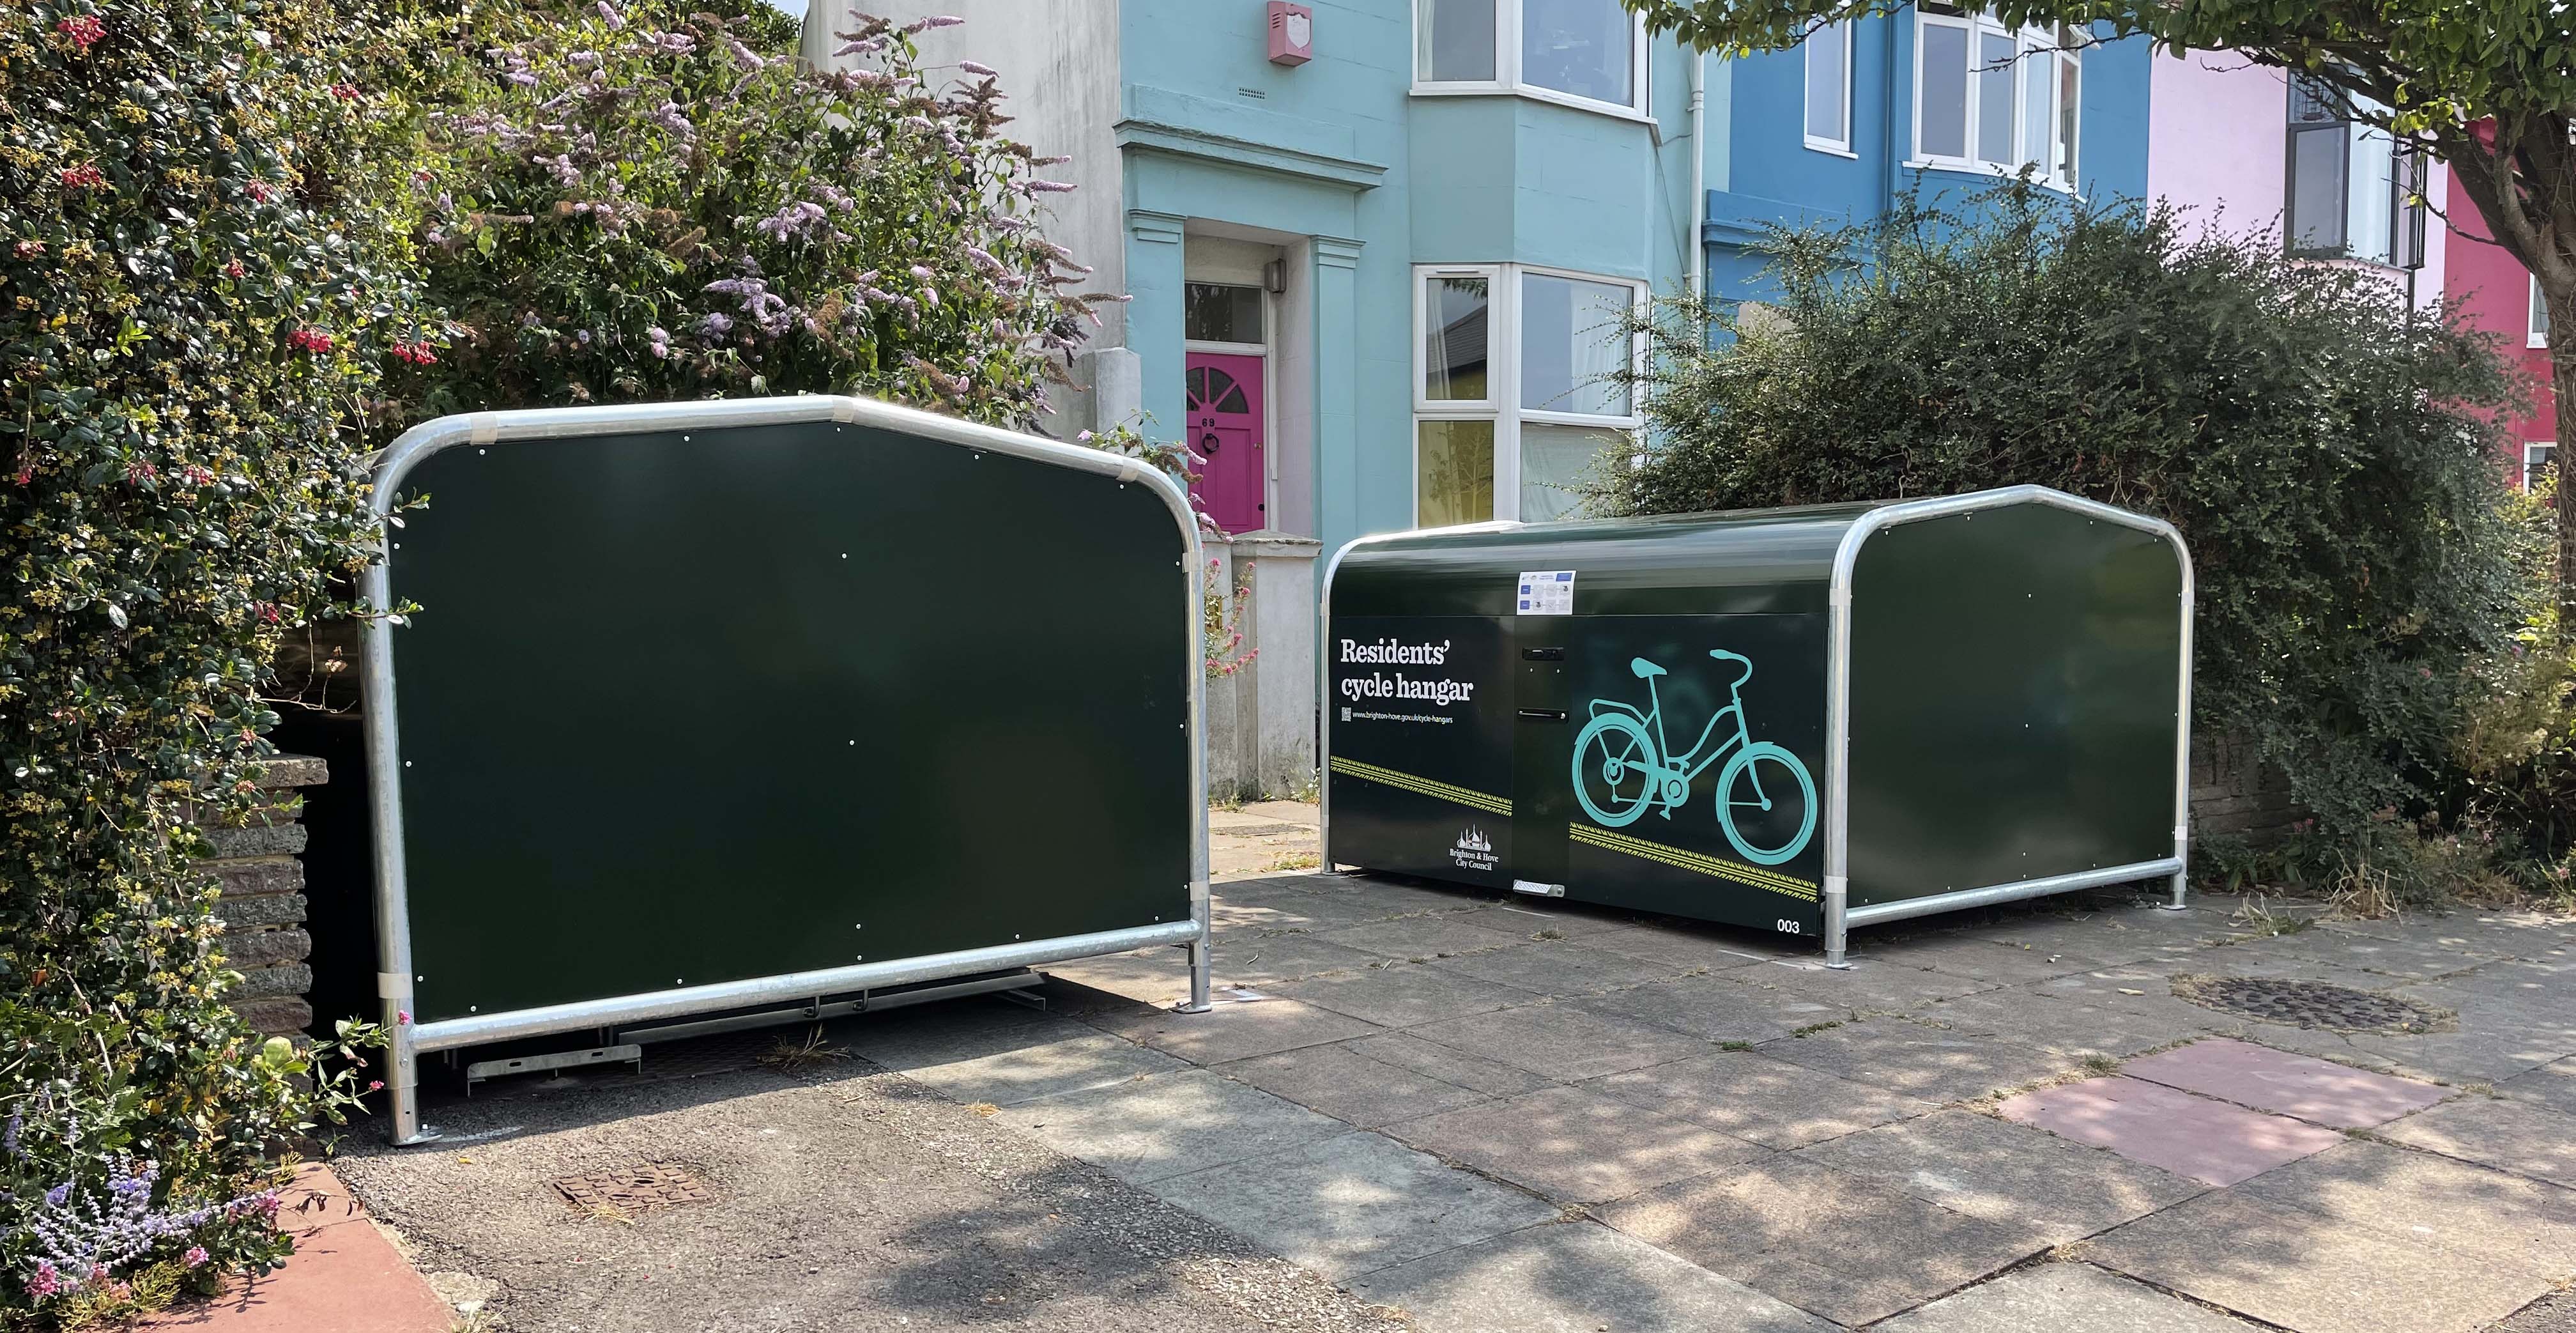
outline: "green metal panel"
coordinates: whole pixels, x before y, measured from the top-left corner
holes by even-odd
[[[1514,615],[1514,577],[1521,570],[1580,569],[1581,613],[1605,615],[1823,613],[1834,555],[1841,535],[1870,505],[1833,505],[1721,514],[1700,514],[1534,525],[1504,530],[1434,530],[1373,539],[1349,549],[1331,578],[1331,607],[1335,615]]]
[[[818,422],[451,447],[414,468],[402,489],[432,498],[396,535],[391,587],[425,609],[395,636],[403,827],[418,1015],[426,1021],[1187,919],[1191,832],[1189,543],[1162,497],[1145,485],[872,427]]]
[[[2159,535],[2055,507],[2023,504],[1896,524],[1870,537],[1859,549],[1852,580],[1849,775],[1850,902],[1856,906],[2149,861],[2173,855],[2183,570],[2175,548]]]

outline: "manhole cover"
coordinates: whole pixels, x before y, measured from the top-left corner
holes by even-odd
[[[2185,976],[2174,979],[2172,990],[2177,997],[2213,1010],[2281,1024],[2346,1032],[2427,1033],[2442,1026],[2446,1017],[2441,1012],[2395,996],[2310,980],[2217,976]]]
[[[672,1163],[649,1163],[625,1170],[557,1178],[551,1183],[572,1207],[587,1212],[606,1211],[633,1213],[709,1201],[712,1196],[706,1185],[685,1168]]]

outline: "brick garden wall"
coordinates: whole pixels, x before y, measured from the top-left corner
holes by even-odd
[[[2190,807],[2193,839],[2214,835],[2230,835],[2258,843],[2279,838],[2308,814],[2292,800],[2287,777],[2278,768],[2258,762],[2251,746],[2225,738],[2193,739],[2190,781]]]

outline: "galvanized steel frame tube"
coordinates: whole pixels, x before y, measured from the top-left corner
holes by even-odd
[[[1130,458],[858,398],[819,396],[491,412],[441,418],[409,430],[384,451],[376,465],[372,503],[379,516],[391,513],[401,481],[423,460],[455,446],[537,442],[650,431],[690,431],[817,422],[869,426],[1098,474],[1150,488],[1170,508],[1184,538],[1187,712],[1190,919],[1142,927],[422,1023],[410,1016],[414,978],[401,804],[401,767],[392,638],[395,625],[380,615],[364,624],[361,660],[376,877],[374,912],[379,948],[378,991],[389,1039],[390,1139],[402,1145],[434,1138],[419,1122],[418,1056],[467,1045],[896,985],[1170,944],[1188,948],[1191,995],[1182,1010],[1201,1013],[1208,1007],[1211,945],[1204,738],[1203,559],[1197,518],[1185,493],[1160,471]],[[391,607],[389,545],[360,577],[361,596],[377,612]]]

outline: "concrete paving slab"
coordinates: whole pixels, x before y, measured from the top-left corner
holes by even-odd
[[[1233,883],[1213,888],[1210,903],[1210,926],[1220,937],[1235,932],[1294,931],[1341,928],[1353,922],[1333,919],[1317,896],[1289,891],[1274,891],[1256,896],[1235,893]]]
[[[1373,1024],[1281,996],[1252,1001],[1219,1001],[1205,1014],[1184,1014],[1165,1009],[1093,1018],[1092,1025],[1202,1066],[1373,1034],[1380,1030]]]
[[[1686,1120],[1775,1149],[1790,1149],[1933,1111],[1937,1105],[1749,1051],[1720,1052],[1602,1078],[1583,1084],[1635,1106]]]
[[[1134,953],[1050,963],[1037,970],[1045,975],[1145,1004],[1166,1005],[1187,996],[1190,982],[1186,958],[1182,950],[1162,948]]]
[[[2563,1291],[2543,1298],[2494,1326],[2490,1333],[2576,1333],[2576,1291]]]
[[[2206,1188],[2202,1183],[2031,1128],[1964,1110],[1948,1110],[1820,1143],[1799,1151],[1797,1156],[1974,1217],[2035,1231],[2051,1244],[2066,1244],[2189,1198]]]
[[[1669,978],[1681,970],[1672,966],[1562,942],[1550,942],[1445,959],[1431,965],[1440,969],[1558,997],[1587,996]]]
[[[2245,1181],[2235,1188],[2247,1196],[2309,1211],[2349,1226],[2373,1229],[2401,1242],[2510,1261],[2549,1276],[2576,1276],[2576,1191],[2431,1154],[2373,1142],[2353,1141]]]
[[[1488,1094],[1441,1080],[1398,1065],[1371,1058],[1351,1043],[1304,1048],[1221,1065],[1218,1072],[1360,1128],[1375,1128],[1400,1120],[1410,1120],[1489,1101]]]
[[[2046,1247],[2038,1234],[1955,1213],[1905,1194],[1785,1154],[1661,1188],[1598,1210],[1604,1221],[1637,1238],[1816,1314],[1853,1326],[1870,1323],[2017,1263]]]
[[[2565,1059],[2531,1070],[2496,1085],[2497,1091],[2511,1100],[2528,1103],[2562,1114],[2576,1116],[2576,1059]]]
[[[1999,984],[2015,984],[2115,965],[2114,960],[2072,952],[2048,943],[2006,942],[1964,933],[1945,932],[1871,944],[1870,955],[1879,960],[1956,977]]]
[[[1873,1326],[1873,1333],[2137,1333],[2255,1333],[2256,1326],[2084,1263],[2047,1263],[2019,1269]]]
[[[2305,959],[2322,964],[2413,981],[2434,980],[2482,965],[2487,957],[2415,939],[2386,939],[2344,931],[2310,928],[2262,942],[2260,949],[2270,957]]]
[[[1211,963],[1212,975],[1218,984],[1267,988],[1313,976],[1362,970],[1384,962],[1383,956],[1336,944],[1310,933],[1266,933],[1247,937],[1229,936],[1217,939]]]
[[[2013,989],[1963,996],[1910,1010],[1907,1017],[1965,1035],[1985,1037],[2081,1060],[2088,1056],[2123,1058],[2186,1039],[2208,1035],[2203,1028],[2183,1022],[2178,1016],[2109,1008],[2068,1000],[2043,1000],[2024,990]]]
[[[2321,929],[2393,940],[2420,942],[2458,951],[2502,957],[2540,957],[2567,941],[2569,930],[2576,930],[2576,921],[2562,914],[2532,911],[2496,912],[2466,910],[2447,914],[2383,918],[2376,920],[2333,920],[2319,923]]]
[[[1861,957],[1847,970],[1827,969],[1818,961],[1788,961],[1745,971],[1739,975],[1750,984],[1782,990],[1834,1008],[1839,1017],[1848,1018],[1880,1013],[1900,1013],[1939,1000],[1996,988],[1996,983],[1949,975],[1895,962]]]
[[[963,1030],[944,1042],[875,1042],[864,1030],[853,1035],[849,1044],[854,1053],[934,1088],[960,1101],[1005,1104],[1117,1083],[1188,1067],[1173,1057],[1075,1023],[1056,1021],[1042,1025],[1009,1027],[986,1033]],[[1083,1035],[1060,1035],[1079,1030]]]
[[[2402,984],[2391,991],[2452,1015],[2449,1029],[2422,1034],[2352,1033],[2352,1045],[2387,1059],[2403,1073],[2460,1084],[2500,1082],[2576,1053],[2576,1006],[2566,999],[2576,988],[2557,978],[2532,978],[2514,971],[2515,963],[2501,962],[2439,982]]]
[[[1547,1086],[1550,1081],[1527,1070],[1476,1056],[1406,1033],[1394,1033],[1350,1042],[1351,1049],[1386,1064],[1495,1097],[1510,1096]]]
[[[1595,1333],[1605,1327],[1636,1333],[1828,1333],[1837,1326],[1594,1222],[1549,1223],[1488,1239],[1358,1278],[1352,1290],[1370,1301],[1403,1309],[1423,1333]]]
[[[1457,975],[1422,964],[1380,960],[1364,968],[1280,983],[1277,992],[1386,1028],[1404,1028],[1537,1002],[1541,996],[1519,988]]]
[[[1586,1089],[1561,1086],[1388,1126],[1385,1132],[1401,1141],[1564,1202],[1590,1203],[1619,1198],[1769,1153],[1759,1146]]]
[[[1757,1049],[1767,1055],[1924,1100],[1944,1103],[1978,1098],[2054,1076],[2075,1067],[2076,1061],[2066,1056],[1944,1030],[1895,1018],[1878,1018],[1761,1044]]]
[[[1558,1209],[1536,1198],[1455,1168],[1372,1132],[1355,1131],[1286,1151],[1159,1182],[1151,1187],[1158,1196],[1218,1223],[1268,1250],[1340,1281],[1551,1220]]]
[[[2142,1081],[2114,1076],[2055,1086],[2007,1099],[1996,1110],[2003,1117],[2212,1185],[2226,1186],[2344,1141],[2339,1133],[2285,1117],[2263,1114]]]
[[[1348,1125],[1206,1070],[1183,1070],[1004,1107],[999,1114],[1003,1122],[1024,1130],[1057,1151],[1092,1163],[1121,1178],[1142,1185],[1348,1133]]]
[[[2393,1141],[2465,1161],[2479,1163],[2576,1189],[2576,1117],[2519,1101],[2472,1095],[2379,1128],[2378,1133]]]
[[[1340,929],[1323,935],[1328,942],[1386,957],[1416,962],[1508,948],[1529,943],[1525,934],[1508,933],[1469,922],[1456,912],[1409,917]]]
[[[1708,1052],[1708,1044],[1695,1038],[1587,1009],[1580,1000],[1530,1005],[1413,1028],[1415,1035],[1466,1053],[1522,1068],[1558,1082],[1571,1082],[1661,1064]]]
[[[1676,921],[1633,924],[1581,937],[1587,946],[1683,968],[1725,971],[1792,956],[1805,956],[1808,951],[1774,947],[1764,935]]]
[[[2119,1228],[2085,1247],[2087,1260],[2175,1292],[2300,1333],[2466,1333],[2514,1311],[2551,1289],[2548,1279],[2512,1264],[2398,1241],[2372,1230],[2347,1226],[2321,1215],[2228,1190],[2213,1192]]]
[[[2121,1070],[2124,1075],[2336,1128],[2365,1129],[2430,1106],[2450,1095],[2448,1090],[2428,1083],[2369,1072],[2226,1038],[2212,1038],[2126,1063]]]
[[[1583,939],[1598,935],[1616,934],[1632,928],[1633,914],[1617,909],[1553,902],[1544,908],[1527,902],[1487,905],[1459,914],[1468,923],[1526,938]]]
[[[1809,1000],[1796,993],[1744,984],[1740,972],[1726,971],[1650,983],[1600,996],[1588,1002],[1592,1008],[1714,1042],[1761,1042],[1785,1036],[1802,1027],[1840,1017],[1840,1008]]]

